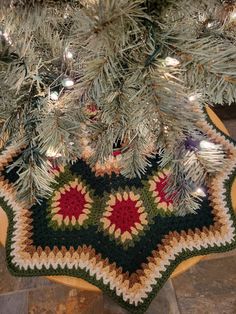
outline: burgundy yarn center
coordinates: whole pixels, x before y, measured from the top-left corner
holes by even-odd
[[[118,199],[116,204],[112,206],[113,210],[111,215],[109,218],[110,222],[111,220],[111,225],[115,223],[115,229],[121,229],[121,233],[123,233],[127,231],[131,232],[131,227],[135,227],[135,223],[140,223],[140,217],[139,219],[140,214],[138,212],[138,208],[135,207],[137,201],[133,201],[130,199],[127,200],[125,200],[119,201]]]
[[[65,195],[61,193],[61,197],[59,201],[60,205],[59,204],[60,209],[57,213],[63,215],[63,219],[68,216],[70,220],[71,219],[73,215],[77,220],[78,218],[82,212],[86,203],[86,201],[84,195],[80,192],[82,191],[78,191],[76,187],[74,188],[71,187],[69,191],[65,191]]]
[[[165,188],[167,184],[167,176],[166,176],[163,178],[158,177],[159,181],[160,182],[156,182],[156,186],[155,191],[158,192],[158,197],[160,197],[160,202],[164,202],[168,204],[166,205],[173,204],[172,196],[167,197],[166,193],[165,192]]]

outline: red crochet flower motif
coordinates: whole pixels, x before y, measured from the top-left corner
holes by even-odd
[[[147,218],[147,214],[144,209],[142,200],[140,200],[140,195],[135,194],[131,191],[127,192],[125,191],[122,193],[118,192],[113,195],[111,194],[108,201],[106,203],[106,207],[102,217],[100,220],[103,226],[103,229],[108,231],[112,235],[116,238],[120,238],[123,243],[127,241],[132,240],[133,235],[138,235],[141,229],[143,231],[144,225],[148,224]]]
[[[83,183],[78,181],[78,179],[74,179],[76,180],[70,182],[59,189],[59,191],[56,191],[53,198],[52,197],[53,202],[52,203],[51,210],[53,214],[52,220],[57,221],[58,225],[61,225],[63,221],[66,226],[70,224],[74,225],[77,223],[81,226],[89,217],[91,205],[93,202],[86,187]]]
[[[167,210],[172,211],[173,209],[173,201],[172,196],[167,196],[164,190],[166,186],[169,173],[169,171],[165,169],[159,172],[148,181],[149,185],[149,191],[152,192],[152,196],[154,197],[154,202],[157,204],[157,208],[164,209],[166,212]]]

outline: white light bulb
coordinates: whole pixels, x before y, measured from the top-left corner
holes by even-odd
[[[73,57],[73,55],[71,51],[67,50],[66,50],[64,55],[66,59],[72,59]]]
[[[190,102],[193,102],[200,98],[202,96],[199,94],[192,94],[194,95],[190,95],[188,98]]]
[[[11,44],[12,46],[12,42],[10,38],[8,33],[6,32],[2,32],[0,29],[0,36],[3,36],[10,46]]]
[[[179,65],[180,63],[180,61],[174,58],[170,57],[166,57],[165,60],[165,64],[168,66],[174,66],[174,67]]]
[[[74,85],[74,81],[73,80],[69,78],[66,78],[62,80],[62,84],[63,86],[68,88],[73,86]]]
[[[50,99],[54,101],[57,101],[59,97],[59,94],[58,93],[54,91],[54,93],[53,91],[50,95]]]
[[[194,95],[190,95],[192,96],[189,96],[189,101],[192,102],[196,100],[198,98]]]
[[[216,147],[217,146],[213,143],[209,142],[205,140],[202,140],[200,143],[200,148],[203,149],[215,149]]]
[[[232,21],[236,21],[236,11],[233,11],[230,15],[230,20]]]
[[[214,22],[209,22],[207,25],[208,28],[210,28],[214,26]]]
[[[204,197],[206,196],[206,194],[203,190],[202,188],[197,188],[195,192],[195,194],[199,196]]]
[[[46,153],[46,156],[50,157],[55,158],[61,157],[62,155],[63,154],[59,153],[52,148],[49,148]]]

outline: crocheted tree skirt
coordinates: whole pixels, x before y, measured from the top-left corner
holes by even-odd
[[[129,180],[118,174],[118,164],[114,164],[118,155],[105,167],[91,169],[83,159],[68,167],[59,167],[52,169],[57,183],[54,186],[54,191],[49,199],[42,200],[42,204],[27,208],[17,200],[12,184],[18,177],[14,171],[7,172],[6,167],[21,153],[11,146],[0,158],[0,168],[1,174],[0,187],[1,205],[8,215],[9,225],[6,249],[9,272],[17,276],[66,275],[80,277],[99,287],[132,313],[144,313],[152,300],[180,262],[193,256],[226,251],[236,247],[236,226],[230,193],[233,180],[235,176],[236,148],[232,140],[220,132],[207,118],[201,125],[203,130],[210,140],[223,145],[230,157],[229,161],[222,172],[218,174],[207,188],[207,196],[203,200],[201,207],[196,214],[179,217],[173,215],[172,200],[163,193],[163,188],[168,169],[158,169],[156,160],[152,160],[152,166],[142,178]]]

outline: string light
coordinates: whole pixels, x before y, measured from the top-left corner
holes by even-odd
[[[174,67],[179,65],[180,63],[180,61],[174,58],[170,57],[166,57],[165,60],[165,64],[168,66],[173,66]]]
[[[193,102],[197,100],[201,97],[201,94],[192,94],[194,95],[190,95],[188,98],[190,102]]]
[[[197,151],[199,146],[199,140],[198,140],[194,138],[190,137],[186,139],[185,144],[185,148],[190,151]]]
[[[197,99],[195,95],[191,95],[193,96],[189,96],[189,101],[192,102],[196,100]]]
[[[59,96],[58,92],[55,91],[50,94],[50,99],[54,101],[57,101],[59,97]]]
[[[73,59],[73,54],[70,50],[66,49],[65,48],[64,57],[66,59]]]
[[[74,81],[70,78],[66,78],[62,80],[62,83],[63,87],[69,88],[73,86],[74,85]]]
[[[63,154],[59,153],[52,148],[49,148],[46,153],[47,158],[48,157],[57,158],[63,156],[61,155]]]
[[[0,36],[3,36],[6,41],[7,41],[9,45],[12,45],[12,42],[10,38],[8,33],[6,32],[4,32],[0,30]]]
[[[200,141],[200,149],[204,149],[202,150],[207,149],[215,149],[216,147],[217,146],[213,143],[209,142],[205,140],[201,140],[203,141]]]
[[[206,194],[202,188],[197,188],[194,194],[196,194],[198,196],[205,197],[206,195]]]
[[[63,16],[64,19],[66,19],[70,16],[69,15],[66,11]]]
[[[230,20],[232,21],[236,21],[236,11],[233,11],[230,15]]]
[[[214,22],[210,22],[207,24],[207,28],[210,28],[214,26]]]
[[[164,126],[164,133],[168,135],[169,131],[169,127],[168,126]]]
[[[68,51],[67,51],[65,55],[66,58],[68,59],[72,59],[73,57],[73,56],[72,52]]]

